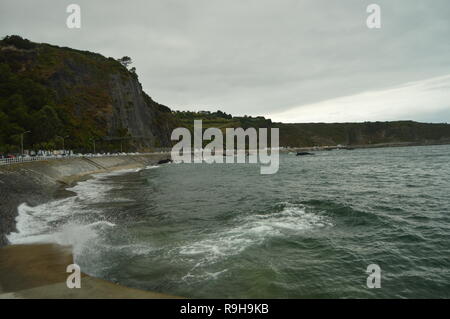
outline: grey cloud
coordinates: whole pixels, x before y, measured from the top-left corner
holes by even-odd
[[[262,115],[284,111],[291,107],[351,95],[370,90],[384,89],[404,83],[450,74],[450,25],[449,21],[450,3],[446,0],[376,0],[372,1],[350,0],[192,0],[115,1],[1,0],[0,27],[3,34],[20,34],[32,40],[99,52],[106,56],[119,57],[125,55],[131,56],[145,90],[158,101],[177,109],[220,109],[235,114]],[[82,30],[70,30],[65,27],[65,7],[74,1],[82,7]],[[382,30],[370,30],[365,26],[366,6],[374,1],[382,7]]]

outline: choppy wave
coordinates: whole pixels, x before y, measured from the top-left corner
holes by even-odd
[[[117,171],[97,174],[93,175],[91,179],[77,183],[74,187],[66,189],[73,192],[77,195],[75,196],[53,201],[32,207],[24,203],[18,206],[18,215],[16,218],[16,227],[17,231],[10,233],[7,237],[12,244],[39,243],[53,243],[72,246],[75,256],[82,253],[86,246],[94,243],[98,243],[102,232],[106,228],[110,228],[115,226],[115,224],[105,220],[100,211],[93,209],[89,209],[89,204],[97,203],[103,201],[108,191],[114,188],[113,184],[107,182],[107,179],[112,176],[116,176],[139,171],[139,169],[127,169]]]
[[[141,171],[135,169],[98,175],[71,188],[75,196],[32,207],[25,204],[20,205],[16,232],[8,236],[13,243],[45,241],[73,245],[79,263],[87,273],[130,286],[191,297],[243,298],[314,297],[328,298],[351,297],[444,297],[449,290],[448,253],[449,234],[448,167],[447,162],[418,159],[406,148],[396,150],[374,150],[317,154],[317,158],[311,162],[300,161],[293,155],[281,155],[281,169],[276,175],[263,177],[244,166],[234,165],[211,166],[177,165],[161,174],[152,170],[160,166],[150,166]],[[366,267],[372,263],[379,264],[389,278],[384,289],[365,289]],[[428,174],[414,175],[410,170],[419,167]],[[128,172],[127,177],[110,177]],[[391,157],[393,151],[404,155]],[[447,146],[441,153],[449,154]],[[406,167],[399,171],[399,163]],[[415,189],[404,185],[418,185]]]
[[[289,234],[305,232],[325,227],[330,227],[334,225],[329,218],[314,212],[307,212],[306,207],[300,204],[285,203],[279,205],[283,209],[261,214],[254,214],[241,218],[238,217],[234,226],[217,233],[212,234],[202,240],[189,243],[180,247],[176,250],[176,254],[193,257],[197,262],[188,274],[183,277],[183,280],[195,278],[196,280],[205,279],[211,279],[209,273],[204,271],[197,272],[201,267],[213,264],[222,259],[237,255],[247,249],[261,244],[266,240],[275,237],[284,237]],[[226,271],[220,271],[214,274],[220,275]]]

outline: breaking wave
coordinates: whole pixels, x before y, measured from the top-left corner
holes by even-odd
[[[117,171],[97,174],[93,175],[91,179],[80,182],[67,190],[74,192],[77,196],[56,200],[33,207],[30,206],[25,203],[19,205],[16,220],[16,231],[9,234],[7,238],[12,244],[53,243],[63,245],[72,246],[73,251],[75,258],[82,253],[85,248],[90,245],[97,245],[101,240],[102,233],[106,230],[115,227],[115,224],[105,219],[100,210],[89,208],[89,204],[98,203],[104,201],[107,193],[114,188],[113,183],[107,181],[109,177],[140,171],[140,169],[126,169]]]
[[[180,248],[180,253],[186,255],[204,254],[207,259],[213,261],[222,256],[226,256],[238,254],[250,246],[260,244],[268,238],[272,237],[283,236],[287,232],[300,232],[333,225],[328,218],[312,212],[306,212],[304,205],[299,205],[287,203],[283,203],[284,208],[280,211],[271,213],[253,215],[237,219],[236,226],[219,233],[213,234],[209,237],[203,240],[189,244]]]
[[[204,266],[209,266],[223,259],[238,255],[248,248],[263,244],[267,240],[273,238],[279,238],[308,231],[314,231],[315,229],[334,226],[327,216],[326,217],[314,212],[308,212],[305,206],[300,204],[285,203],[281,203],[282,210],[261,214],[253,214],[242,218],[238,217],[235,222],[235,226],[213,234],[202,240],[189,243],[180,247],[175,252],[181,256],[190,257],[196,260],[196,265],[181,279],[186,280],[199,280],[215,278],[220,275],[226,272],[226,268],[213,274],[200,270]]]

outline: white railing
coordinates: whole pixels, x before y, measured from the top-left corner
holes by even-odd
[[[58,159],[67,159],[76,157],[80,157],[79,156],[75,156],[71,155],[72,156],[57,157],[59,156],[44,156],[22,157],[10,158],[0,159],[0,165],[5,165],[19,163],[36,161],[40,161]]]
[[[24,157],[8,158],[0,159],[0,166],[13,164],[20,163],[37,161],[60,160],[79,158],[105,157],[124,156],[129,156],[148,155],[152,154],[165,153],[163,152],[154,152],[152,153],[128,153],[106,154],[93,154],[71,155],[63,156],[59,155],[41,156],[30,156]]]

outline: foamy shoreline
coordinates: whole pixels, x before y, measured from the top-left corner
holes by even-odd
[[[0,212],[1,222],[0,235],[3,239],[4,247],[0,248],[0,298],[177,298],[172,296],[125,287],[107,281],[82,274],[82,289],[68,289],[66,283],[67,276],[66,267],[74,262],[71,246],[63,246],[53,243],[40,243],[12,244],[5,240],[7,234],[12,235],[16,230],[17,213],[20,205],[38,206],[59,199],[69,198],[72,194],[66,188],[73,187],[77,182],[89,180],[95,174],[119,172],[144,169],[155,164],[160,160],[167,158],[168,154],[158,154],[151,156],[137,156],[119,161],[108,158],[96,158],[94,164],[80,159],[62,161],[25,163],[3,167],[0,171],[0,198],[4,199]],[[8,189],[5,185],[12,185]]]
[[[54,161],[50,161],[31,162],[9,165],[0,167],[0,247],[10,244],[6,238],[7,234],[16,231],[16,219],[19,205],[25,203],[30,206],[40,205],[56,198],[66,197],[69,194],[63,188],[73,185],[78,181],[89,178],[89,175],[115,171],[124,169],[143,168],[150,165],[155,165],[160,160],[170,157],[169,153],[160,153],[162,154],[140,155],[133,155],[117,157],[80,158]]]

